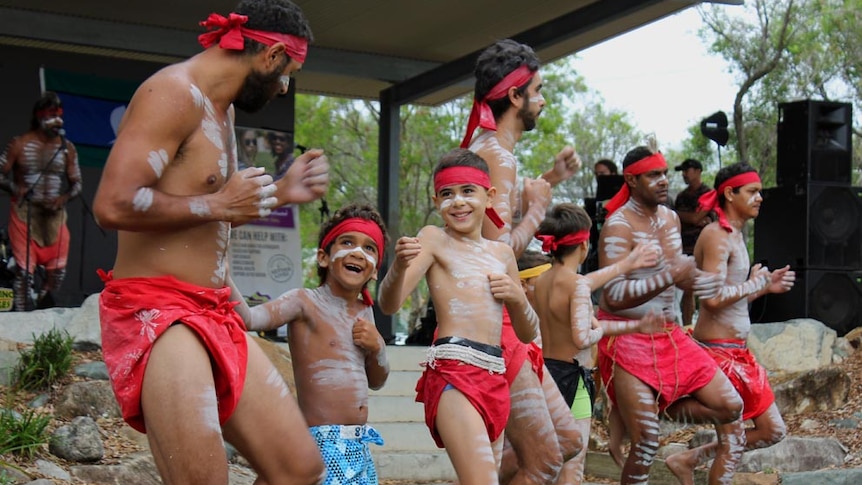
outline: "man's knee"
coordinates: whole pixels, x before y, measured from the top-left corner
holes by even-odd
[[[722,407],[718,411],[716,419],[720,424],[725,424],[741,419],[743,408],[743,401],[737,394],[735,397],[727,399]]]

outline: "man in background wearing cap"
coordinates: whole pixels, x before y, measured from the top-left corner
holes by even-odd
[[[693,255],[694,247],[698,237],[705,226],[712,222],[712,213],[708,211],[698,211],[698,198],[711,189],[701,181],[702,165],[698,160],[688,158],[675,167],[675,171],[682,171],[683,180],[687,185],[686,189],[679,193],[675,201],[674,208],[677,212],[681,223],[681,234],[683,253],[687,255]],[[683,291],[681,310],[683,325],[691,325],[695,308],[694,294],[690,291]]]

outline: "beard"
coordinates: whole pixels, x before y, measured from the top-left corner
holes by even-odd
[[[538,114],[531,113],[530,108],[533,104],[529,101],[520,108],[518,112],[518,116],[521,120],[524,126],[524,131],[532,131],[536,126],[537,122]]]
[[[233,103],[238,108],[246,112],[251,113],[257,112],[261,109],[278,94],[281,84],[281,75],[288,62],[286,56],[283,62],[270,73],[262,73],[254,70],[246,77],[239,93]]]

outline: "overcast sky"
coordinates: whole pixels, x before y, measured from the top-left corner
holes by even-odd
[[[641,131],[656,134],[660,148],[679,147],[680,142],[687,137],[687,127],[718,110],[725,111],[730,117],[736,87],[723,59],[708,53],[706,47],[696,34],[702,23],[696,9],[690,8],[678,14],[663,19],[578,53],[572,62],[577,72],[585,78],[588,85],[601,93],[608,106],[629,112],[633,121]]]

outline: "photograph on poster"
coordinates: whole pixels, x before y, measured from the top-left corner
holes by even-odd
[[[247,127],[236,127],[236,132],[238,163],[238,168],[241,170],[250,166],[262,167],[275,178],[279,178],[283,175],[294,160],[294,146],[292,133],[280,131]]]

